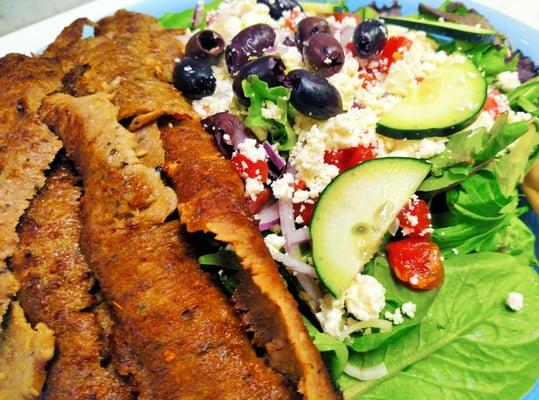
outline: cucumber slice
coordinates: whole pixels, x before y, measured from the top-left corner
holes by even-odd
[[[334,3],[328,2],[301,2],[299,3],[302,8],[304,12],[312,13],[317,15],[324,14],[331,14],[335,12],[335,7],[339,5]]]
[[[487,97],[487,84],[481,73],[470,59],[451,61],[441,66],[408,93],[408,95],[393,108],[381,116],[376,130],[383,135],[399,139],[420,139],[433,136],[446,136],[466,128],[476,119],[483,107]]]
[[[373,256],[382,244],[383,238],[400,211],[415,192],[430,171],[430,165],[423,161],[411,158],[381,158],[367,161],[347,171],[336,178],[323,192],[317,203],[310,226],[312,241],[313,260],[319,278],[336,299],[347,289],[357,274]]]
[[[387,23],[407,27],[412,29],[421,30],[434,34],[438,34],[450,37],[456,39],[488,44],[493,43],[497,35],[496,31],[486,29],[447,21],[441,22],[437,20],[432,20],[411,16],[406,17],[384,16],[383,18]]]

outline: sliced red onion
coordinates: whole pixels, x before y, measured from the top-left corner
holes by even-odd
[[[340,44],[344,47],[345,47],[350,43],[353,41],[353,37],[355,29],[355,27],[349,27],[347,26],[340,31],[339,40]]]
[[[268,230],[272,228],[279,223],[280,219],[279,214],[279,208],[277,200],[270,206],[265,208],[259,213],[254,217],[259,220],[259,229],[262,231]]]
[[[290,237],[295,230],[294,213],[293,206],[291,201],[281,199],[278,201],[279,205],[279,210],[281,230],[285,239],[285,249],[288,254],[292,257],[299,259],[301,256],[300,250],[298,244],[292,244]]]
[[[290,232],[288,239],[290,241],[290,245],[295,245],[307,242],[307,241],[311,240],[309,229],[307,226],[305,226],[301,228]]]
[[[280,170],[284,168],[286,166],[286,162],[285,161],[277,152],[271,145],[269,142],[265,141],[263,144],[263,146],[269,158],[276,168]]]
[[[309,276],[302,274],[297,274],[296,277],[301,287],[303,288],[304,292],[310,301],[306,301],[315,313],[319,310],[320,303],[320,299],[322,296],[320,286],[316,280]]]
[[[286,266],[290,270],[299,274],[303,274],[307,276],[316,279],[317,275],[313,267],[290,256],[290,255],[277,252],[273,252],[272,257],[277,261],[281,263]]]
[[[348,362],[345,367],[344,372],[348,375],[363,381],[367,381],[379,379],[389,374],[384,362],[375,366],[367,368],[360,368]]]
[[[198,0],[195,7],[193,14],[192,22],[191,24],[193,29],[196,29],[200,22],[204,8],[204,0]]]

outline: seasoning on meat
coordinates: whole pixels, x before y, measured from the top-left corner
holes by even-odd
[[[257,356],[241,329],[240,323],[226,297],[200,269],[180,235],[179,221],[163,223],[177,204],[171,201],[171,189],[165,187],[154,170],[142,164],[135,155],[136,141],[134,135],[116,122],[117,110],[103,93],[75,99],[62,93],[47,97],[42,108],[42,117],[63,139],[67,153],[75,162],[81,172],[84,184],[82,241],[81,246],[118,318],[123,337],[140,362],[143,372],[136,380],[147,378],[151,398],[170,399],[286,399],[292,397],[278,375]]]
[[[46,377],[45,367],[48,361],[54,356],[54,339],[53,332],[42,323],[38,323],[34,330],[26,320],[24,313],[18,302],[12,302],[6,329],[0,335],[0,384],[0,399],[13,399],[24,400],[35,399],[40,393]]]
[[[217,240],[231,244],[242,261],[243,270],[243,281],[234,296],[238,308],[244,312],[244,322],[255,334],[255,343],[266,348],[272,366],[293,382],[306,399],[331,399],[337,397],[326,369],[304,326],[296,303],[286,288],[274,262],[264,243],[262,236],[252,220],[245,204],[243,185],[232,164],[221,155],[211,138],[197,121],[186,120],[162,127],[162,139],[165,149],[165,171],[174,184],[179,202],[180,218],[190,232],[203,231],[215,234]]]
[[[103,334],[95,312],[91,311],[96,299],[89,292],[94,284],[94,278],[80,250],[79,241],[81,227],[79,203],[81,191],[76,185],[76,178],[68,168],[60,167],[49,176],[44,187],[33,200],[19,227],[19,244],[12,260],[12,268],[21,285],[19,299],[30,321],[34,324],[42,322],[54,330],[57,343],[58,353],[51,365],[47,381],[47,399],[52,400],[87,398],[118,400],[132,398],[129,388],[111,371],[101,365],[106,355],[106,346],[102,339]]]

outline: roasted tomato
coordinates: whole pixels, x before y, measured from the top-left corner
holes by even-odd
[[[237,171],[243,179],[252,178],[259,178],[261,182],[265,182],[268,180],[269,172],[269,167],[266,161],[259,160],[254,162],[242,154],[237,152],[232,157],[232,161]]]
[[[252,215],[254,215],[260,212],[264,206],[268,201],[271,195],[271,191],[269,188],[265,188],[264,191],[256,195],[254,199],[249,196],[246,197],[246,201],[248,209]]]
[[[431,289],[439,286],[443,281],[444,273],[441,254],[439,248],[436,244],[420,238],[408,238],[401,240],[389,243],[387,248],[389,263],[398,279],[416,289]]]
[[[388,39],[384,47],[379,56],[379,61],[380,63],[379,70],[383,72],[388,72],[393,62],[402,59],[403,55],[402,55],[405,50],[410,48],[412,44],[412,41],[405,37],[401,36],[393,36]]]
[[[423,199],[416,198],[409,201],[408,203],[398,215],[399,225],[402,230],[402,233],[406,236],[413,237],[430,238],[431,228],[431,217],[430,210],[427,204]]]
[[[375,156],[374,148],[371,146],[366,147],[364,146],[358,146],[356,147],[332,151],[326,151],[324,155],[324,161],[329,164],[337,166],[341,173],[359,164],[364,161],[374,158]]]

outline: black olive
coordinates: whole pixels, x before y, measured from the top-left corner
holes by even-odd
[[[359,56],[363,58],[368,58],[380,52],[387,42],[387,28],[381,21],[377,20],[368,19],[361,22],[355,29],[353,37],[353,43]]]
[[[243,92],[242,81],[251,75],[257,75],[259,79],[267,83],[269,87],[284,86],[286,81],[285,66],[280,58],[272,55],[259,58],[244,65],[235,78],[233,82],[233,90],[236,95],[243,104],[248,104],[249,102]]]
[[[214,31],[210,30],[202,30],[193,35],[186,44],[185,54],[189,57],[194,57],[203,61],[210,65],[216,65],[223,54],[225,46],[225,42],[221,35]]]
[[[252,134],[238,118],[237,118],[227,111],[210,116],[201,122],[208,133],[212,134],[214,141],[216,145],[225,157],[230,158],[234,150],[247,138],[253,138]]]
[[[344,51],[341,44],[329,33],[316,33],[305,43],[304,50],[304,57],[306,62],[321,76],[328,77],[338,72],[342,69],[345,59]]]
[[[277,20],[281,18],[284,11],[291,10],[297,7],[301,10],[301,8],[298,2],[294,0],[257,0],[257,4],[258,3],[266,4],[270,9],[270,14],[272,18]]]
[[[302,49],[305,42],[313,35],[317,33],[331,33],[331,30],[329,24],[325,19],[318,17],[308,17],[301,20],[298,24],[296,34],[296,43],[300,50]]]
[[[290,100],[291,104],[300,112],[314,119],[328,119],[342,112],[343,111],[342,100],[340,95],[336,88],[328,82],[325,78],[305,70],[298,69],[290,72],[287,77],[292,89]]]
[[[275,42],[276,34],[272,27],[266,24],[255,24],[239,32],[232,40],[225,50],[225,57],[228,70],[230,74],[235,75],[248,61],[250,57],[258,57],[262,55],[265,50],[273,46]]]
[[[175,65],[173,76],[173,82],[175,87],[187,98],[193,100],[197,100],[213,94],[216,87],[216,80],[213,74],[211,67],[198,59],[191,57],[186,57]]]

